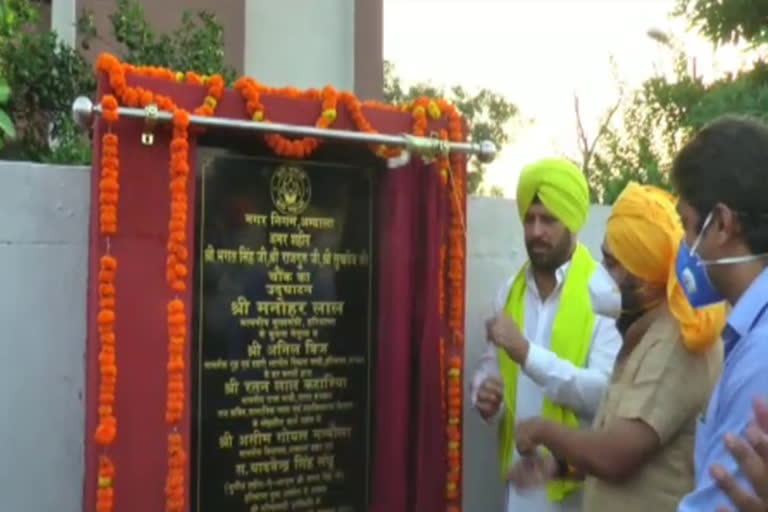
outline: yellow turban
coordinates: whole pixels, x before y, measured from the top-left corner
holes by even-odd
[[[544,159],[527,166],[522,170],[517,187],[517,205],[520,217],[524,218],[535,197],[538,197],[542,204],[573,233],[580,231],[586,221],[589,208],[589,192],[585,177],[576,165],[567,160],[559,159]]]
[[[629,183],[614,205],[606,227],[606,247],[627,271],[646,282],[666,287],[667,300],[670,310],[679,323],[684,342],[688,350],[699,351],[708,348],[717,340],[725,324],[726,310],[724,305],[718,305],[698,310],[692,308],[677,280],[675,268],[677,253],[684,233],[675,206],[675,199],[668,193],[658,188]]]

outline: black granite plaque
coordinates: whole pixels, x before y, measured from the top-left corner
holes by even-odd
[[[275,160],[226,154],[217,155],[201,153],[198,198],[197,330],[194,378],[195,391],[192,498],[195,510],[202,512],[341,511],[366,511],[370,467],[372,319],[372,170],[355,166]]]

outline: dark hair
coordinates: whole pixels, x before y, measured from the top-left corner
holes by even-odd
[[[719,118],[706,126],[691,139],[676,156],[672,166],[671,179],[680,196],[696,210],[702,224],[705,217],[717,203],[723,203],[738,215],[744,241],[753,254],[768,252],[768,126],[754,119],[729,115]]]

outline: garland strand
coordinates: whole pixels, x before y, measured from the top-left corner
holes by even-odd
[[[459,512],[461,508],[460,490],[461,476],[461,369],[462,361],[460,356],[453,356],[449,362],[448,377],[448,402],[449,406],[447,431],[448,445],[448,465],[447,486],[448,512]]]
[[[195,115],[206,116],[214,115],[225,86],[223,78],[219,75],[204,77],[193,72],[177,73],[158,67],[138,67],[123,63],[112,55],[105,53],[99,56],[96,62],[96,70],[107,75],[110,86],[115,94],[125,106],[137,108],[156,104],[159,110],[173,112],[177,107],[170,97],[160,94],[156,94],[141,87],[132,87],[127,85],[126,75],[130,74],[179,82],[189,85],[206,85],[208,89],[201,105],[194,110]]]
[[[448,408],[447,440],[448,470],[446,487],[448,504],[448,512],[459,512],[461,508],[461,461],[462,445],[461,426],[462,404],[462,376],[463,358],[459,354],[463,354],[464,346],[463,328],[464,324],[465,237],[465,184],[466,170],[464,156],[453,152],[446,163],[445,159],[440,162],[440,167],[448,164],[446,175],[450,186],[450,222],[448,230],[448,271],[447,275],[449,292],[448,326],[453,354],[448,363],[448,384],[445,398]],[[449,116],[449,136],[451,140],[461,140],[463,136],[462,120],[457,115]]]
[[[100,234],[105,240],[104,252],[99,261],[98,286],[99,308],[97,317],[100,346],[99,357],[99,371],[98,422],[94,437],[101,450],[99,457],[96,505],[96,512],[112,512],[114,504],[114,490],[113,486],[115,467],[106,450],[114,443],[117,433],[117,421],[114,410],[117,375],[117,366],[115,344],[116,340],[115,333],[116,303],[115,276],[117,269],[117,259],[111,255],[110,238],[117,234],[117,210],[119,195],[119,166],[118,137],[111,132],[113,124],[118,120],[118,103],[114,97],[107,95],[102,100],[102,116],[107,125],[107,130],[102,139],[101,175],[99,182],[99,226]]]
[[[187,319],[184,302],[179,296],[187,290],[188,266],[188,252],[186,246],[188,211],[188,202],[187,189],[190,170],[188,162],[188,139],[189,115],[185,110],[177,109],[173,115],[173,137],[170,144],[170,211],[167,265],[167,283],[173,296],[168,305],[168,329],[169,343],[168,347],[166,421],[169,427],[168,440],[168,470],[165,489],[166,497],[166,512],[183,512],[185,500],[184,476],[187,458],[180,429],[183,418],[185,400],[184,359],[187,334]],[[206,105],[210,108],[216,106]]]
[[[327,85],[323,90],[310,89],[302,91],[292,87],[278,88],[267,87],[248,77],[243,77],[236,81],[234,88],[245,98],[247,115],[254,121],[268,122],[267,112],[260,99],[263,94],[288,98],[317,101],[321,103],[320,114],[315,124],[318,128],[330,128],[336,120],[338,102],[344,105],[356,129],[364,133],[378,133],[362,112],[363,107],[384,111],[399,111],[410,113],[413,119],[412,134],[418,136],[427,136],[428,119],[437,120],[446,115],[451,123],[455,123],[461,133],[461,117],[453,105],[442,99],[433,100],[426,97],[420,97],[408,104],[399,107],[372,101],[360,102],[353,93],[339,92]],[[97,60],[97,71],[106,73],[114,93],[129,107],[145,107],[155,102],[160,110],[172,112],[176,107],[172,100],[166,96],[153,93],[140,87],[128,87],[126,78],[127,74],[195,85],[208,85],[208,92],[202,105],[193,112],[197,115],[213,116],[224,89],[224,82],[220,74],[209,77],[189,72],[176,72],[164,68],[147,66],[143,67],[122,63],[112,55],[104,53]],[[300,159],[309,157],[320,145],[319,140],[309,137],[293,140],[278,134],[266,134],[265,141],[278,156]],[[379,157],[390,158],[399,156],[403,150],[375,144],[371,148]],[[454,137],[456,130],[449,130],[451,141],[462,141]]]

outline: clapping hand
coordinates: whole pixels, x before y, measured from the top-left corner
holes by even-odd
[[[539,430],[543,422],[539,417],[533,417],[519,422],[516,424],[514,433],[516,448],[521,455],[533,455],[539,443],[538,438]]]
[[[739,512],[766,512],[768,508],[768,404],[756,399],[754,403],[755,422],[746,430],[746,440],[727,435],[724,441],[727,448],[738,463],[740,468],[752,486],[751,492],[742,488],[736,480],[722,467],[718,465],[713,466],[710,470],[719,487],[727,494]],[[725,508],[720,508],[717,512],[732,512]]]

